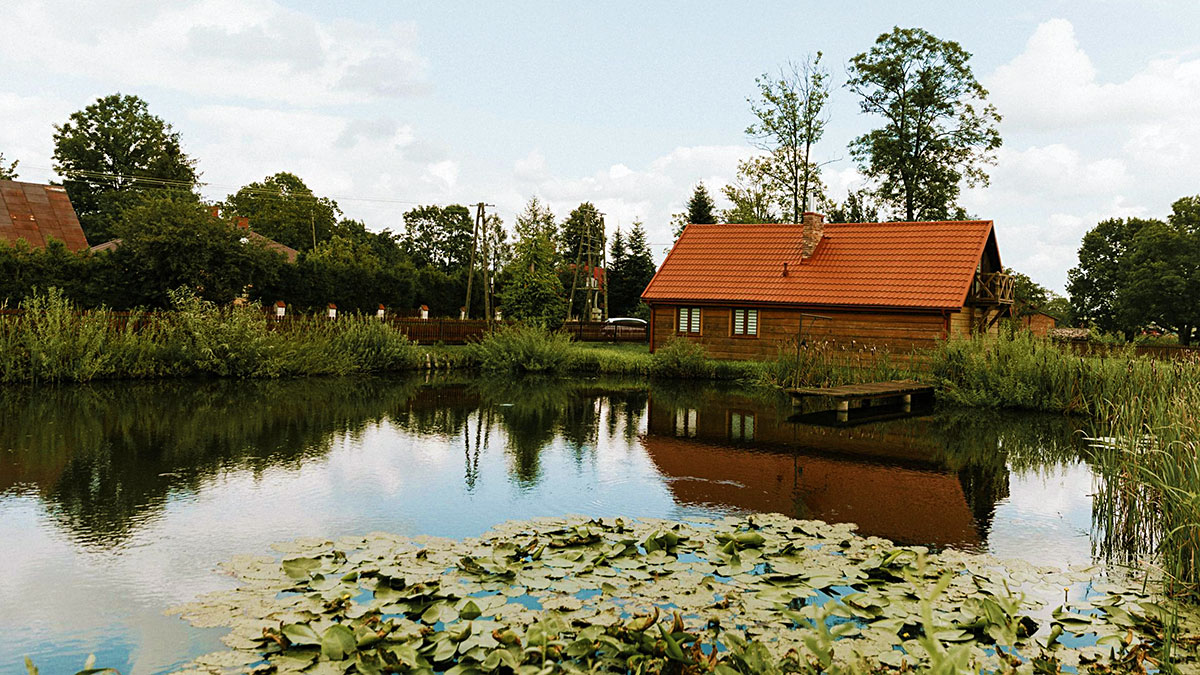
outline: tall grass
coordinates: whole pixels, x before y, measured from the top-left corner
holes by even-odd
[[[469,345],[469,352],[481,369],[496,372],[525,373],[558,373],[566,370],[571,358],[572,345],[569,336],[564,333],[554,332],[535,326],[516,325],[495,331],[478,342]]]
[[[792,341],[780,346],[776,359],[763,363],[761,378],[765,383],[783,387],[825,387],[864,382],[917,378],[923,373],[922,356],[910,354],[895,355],[885,348],[821,341],[806,341],[798,345]]]
[[[97,379],[175,376],[210,376],[243,378],[322,374],[346,374],[399,370],[419,366],[421,351],[403,335],[373,319],[364,317],[344,317],[334,322],[317,320],[291,325],[287,330],[271,330],[262,314],[250,308],[219,308],[182,291],[172,295],[175,311],[151,321],[138,314],[120,318],[107,311],[80,312],[55,288],[25,300],[22,315],[0,320],[0,382],[83,382]]]
[[[1100,553],[1134,563],[1144,556],[1154,555],[1162,566],[1167,593],[1200,602],[1200,382],[1195,381],[1110,402],[1096,427],[1095,452],[1099,489],[1093,506]]]

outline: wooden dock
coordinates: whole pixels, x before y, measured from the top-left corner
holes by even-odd
[[[896,380],[892,381],[856,384],[831,387],[809,387],[793,388],[786,390],[793,397],[793,402],[799,406],[808,398],[827,398],[835,401],[839,421],[844,422],[848,420],[851,408],[868,408],[886,404],[900,404],[905,412],[910,411],[913,397],[933,397],[934,386],[911,380]]]

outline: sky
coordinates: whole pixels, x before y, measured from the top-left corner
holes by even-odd
[[[316,193],[335,198],[346,215],[364,220],[371,229],[403,230],[402,214],[417,204],[490,203],[509,226],[531,196],[539,196],[561,217],[584,200],[604,211],[609,232],[641,219],[659,256],[672,243],[670,215],[681,210],[698,180],[715,194],[734,177],[738,160],[755,153],[745,134],[756,77],[821,50],[833,77],[829,124],[816,152],[833,199],[863,184],[846,145],[880,121],[860,113],[854,95],[844,87],[847,60],[894,26],[923,28],[972,52],[971,66],[1000,113],[1003,142],[988,187],[967,190],[960,201],[973,216],[995,221],[1003,262],[1061,293],[1083,234],[1101,218],[1133,216],[1164,217],[1175,199],[1200,192],[1200,10],[1200,3],[1147,0],[1139,2],[716,2],[442,2],[225,0],[81,3],[23,0],[0,13],[7,38],[0,41],[0,153],[19,162],[21,180],[52,181],[53,129],[75,111],[112,92],[136,94],[180,133],[184,151],[197,160],[207,198],[221,199],[242,185],[282,170],[299,174]]]

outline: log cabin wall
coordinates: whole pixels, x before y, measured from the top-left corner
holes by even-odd
[[[734,306],[701,306],[701,330],[699,334],[678,331],[679,305],[653,305],[651,320],[651,351],[673,339],[689,339],[702,345],[712,358],[739,360],[775,358],[781,348],[795,345],[798,331],[804,341],[827,341],[837,347],[853,350],[885,349],[898,355],[931,348],[951,334],[969,334],[969,323],[964,323],[963,312],[941,313],[847,311],[797,308],[739,307],[758,310],[758,336],[734,336],[731,328]],[[800,315],[813,314],[830,317],[827,321]]]

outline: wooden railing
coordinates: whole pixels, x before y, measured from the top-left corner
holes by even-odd
[[[606,324],[595,322],[586,322],[572,321],[564,323],[562,329],[576,341],[599,342],[648,342],[647,326],[617,325]]]
[[[976,304],[1011,305],[1014,301],[1014,280],[1010,275],[1002,273],[976,273],[972,291],[971,300]]]

